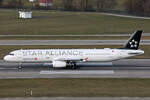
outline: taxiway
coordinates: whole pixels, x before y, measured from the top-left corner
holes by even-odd
[[[4,40],[0,40],[0,45],[122,45],[128,40],[6,40],[8,41]],[[150,45],[150,40],[141,40],[141,45]]]
[[[1,61],[0,62],[0,79],[17,78],[150,78],[150,59],[126,59],[124,60],[117,61],[106,63],[100,63],[96,62],[90,63],[78,63],[77,65],[81,67],[80,69],[76,70],[57,69],[53,69],[51,65],[49,64],[43,64],[41,63],[37,64],[33,63],[29,64],[23,64],[22,69],[19,69],[16,67],[20,65],[16,63],[8,63]]]
[[[131,36],[131,34],[127,33],[125,34],[93,34],[95,35],[91,34],[88,34],[84,35],[86,34],[76,35],[69,35],[71,34],[65,35],[30,35],[32,34],[28,35],[0,35],[0,37],[118,37]],[[150,36],[150,33],[143,33],[143,36]]]

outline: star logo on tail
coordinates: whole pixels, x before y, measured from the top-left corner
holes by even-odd
[[[136,48],[138,45],[137,46],[138,42],[133,39],[130,43],[129,41],[130,45],[131,48]]]

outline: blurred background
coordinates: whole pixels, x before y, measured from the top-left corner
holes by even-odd
[[[6,8],[23,9],[34,9],[51,10],[55,10],[72,11],[82,11],[99,12],[110,12],[127,14],[131,14],[143,16],[150,16],[150,0],[0,0],[0,8]]]

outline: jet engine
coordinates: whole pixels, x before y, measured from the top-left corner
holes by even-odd
[[[63,61],[53,61],[52,64],[54,68],[62,68],[67,66],[67,63]]]

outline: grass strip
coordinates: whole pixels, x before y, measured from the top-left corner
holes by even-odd
[[[150,24],[150,20],[141,19],[127,18],[112,16],[94,13],[89,13],[77,12],[79,13],[71,12],[65,12],[45,11],[33,11],[33,19],[19,19],[18,16],[18,11],[14,10],[8,10],[0,9],[0,23],[1,21],[0,28],[0,34],[3,35],[11,35],[16,34],[31,35],[29,34],[36,35],[52,34],[54,35],[59,34],[63,35],[64,34],[75,34],[73,35],[80,34],[114,34],[131,33],[136,30],[141,29],[145,31],[143,32],[150,32],[150,27],[149,29]]]
[[[1,79],[0,82],[0,95],[1,99],[3,97],[149,97],[150,95],[150,79],[105,79],[84,79],[80,78],[82,79]],[[32,94],[31,96],[31,92],[32,90]]]

